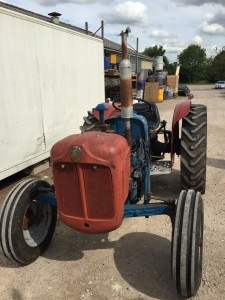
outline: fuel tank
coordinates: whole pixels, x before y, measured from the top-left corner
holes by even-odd
[[[51,158],[53,166],[53,174],[57,201],[60,219],[64,223],[77,231],[89,233],[103,233],[111,231],[119,227],[122,223],[124,208],[124,204],[127,198],[129,189],[130,167],[130,149],[125,138],[117,134],[97,132],[92,131],[76,135],[72,135],[60,141],[53,146],[51,153]]]

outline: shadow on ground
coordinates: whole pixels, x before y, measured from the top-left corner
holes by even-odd
[[[145,233],[139,233],[131,233],[124,236],[118,241],[115,248],[114,257],[117,268],[124,280],[125,280],[135,289],[153,298],[169,300],[178,299],[171,277],[170,268],[170,246],[171,244],[169,240],[153,234]]]
[[[220,98],[221,97],[225,99],[225,92],[221,92],[220,94]]]
[[[28,170],[26,174],[26,170],[19,172],[0,181],[0,189],[2,189],[10,186],[10,185],[14,184],[23,179],[28,175],[29,175]]]
[[[225,161],[224,159],[208,158],[207,159],[207,165],[212,167],[220,169],[224,169],[225,171]]]
[[[20,291],[18,289],[12,288],[11,294],[12,298],[12,300],[23,300],[24,298]]]
[[[43,256],[51,260],[64,261],[74,261],[81,260],[85,254],[86,251],[102,249],[114,249],[114,259],[116,267],[122,277],[131,287],[148,296],[159,299],[166,300],[173,300],[180,299],[177,295],[171,276],[170,265],[170,251],[171,243],[168,239],[153,234],[142,232],[128,233],[116,241],[109,241],[108,234],[92,235],[81,234],[73,231],[61,223],[57,228],[55,236],[48,250],[47,250]],[[0,259],[0,266],[12,268],[17,266],[8,265]]]
[[[10,191],[13,187],[15,185],[23,179],[25,179],[26,175],[25,172],[21,171],[23,172],[19,172],[5,179],[0,181],[0,208],[5,198]]]
[[[165,201],[173,201],[179,197],[180,192],[181,188],[180,183],[180,172],[177,170],[173,170],[171,174],[154,176],[151,177],[151,182],[152,194],[153,198],[154,198]]]
[[[130,233],[125,235],[117,241],[108,241],[108,234],[98,235],[87,235],[76,233],[62,225],[60,225],[57,229],[56,235],[49,249],[44,255],[49,259],[63,261],[74,261],[82,259],[86,251],[102,249],[114,249],[114,259],[117,269],[125,281],[131,286],[142,293],[154,298],[166,300],[179,299],[176,294],[176,291],[171,278],[170,265],[170,251],[171,243],[168,239],[152,234],[141,232]]]

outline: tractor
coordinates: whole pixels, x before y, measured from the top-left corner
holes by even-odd
[[[28,178],[18,183],[7,196],[1,209],[0,224],[0,239],[3,252],[8,259],[22,266],[30,264],[38,258],[48,246],[52,239],[58,217],[66,225],[79,232],[91,234],[107,233],[120,227],[125,218],[143,217],[147,218],[158,215],[169,215],[172,226],[171,261],[172,276],[178,294],[186,298],[196,295],[200,285],[202,276],[203,234],[204,215],[202,195],[205,193],[206,179],[207,117],[206,106],[193,104],[190,99],[179,102],[175,108],[171,130],[166,129],[166,121],[161,121],[156,103],[148,102],[141,99],[136,100],[132,98],[131,64],[128,58],[128,49],[127,42],[129,29],[121,32],[123,57],[120,66],[120,80],[121,90],[120,101],[107,101],[98,105],[84,117],[84,123],[81,127],[81,133],[68,136],[56,143],[51,150],[51,158],[54,186],[43,180],[32,178]],[[181,189],[180,196],[175,200],[162,201],[154,200],[151,191],[151,177],[171,173],[174,163],[175,155],[179,156],[181,162],[180,167]]]

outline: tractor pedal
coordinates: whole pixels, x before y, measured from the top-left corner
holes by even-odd
[[[155,175],[159,175],[170,174],[172,171],[172,162],[170,161],[157,161],[153,163],[152,164],[150,168],[150,174],[151,176]]]

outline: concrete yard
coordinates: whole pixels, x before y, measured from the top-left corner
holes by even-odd
[[[10,264],[0,255],[0,300],[11,299],[38,299],[112,300],[139,300],[158,299],[167,300],[178,299],[170,274],[170,263],[171,229],[169,218],[165,217],[155,217],[148,219],[142,218],[125,220],[121,228],[107,235],[90,236],[77,233],[58,222],[53,241],[48,250],[36,262],[29,266],[20,268]],[[225,299],[225,157],[225,91],[215,91],[212,86],[193,86],[192,90],[195,97],[193,102],[208,105],[208,148],[207,191],[204,197],[205,209],[204,272],[202,286],[196,299]],[[156,197],[167,199],[175,199],[179,193],[179,159],[177,159],[172,177],[166,175],[153,178],[153,192]],[[161,117],[171,123],[174,106],[180,99],[167,101],[159,105]],[[21,176],[17,176],[0,184],[0,204],[2,202],[6,193]],[[51,176],[50,170],[39,176]]]

